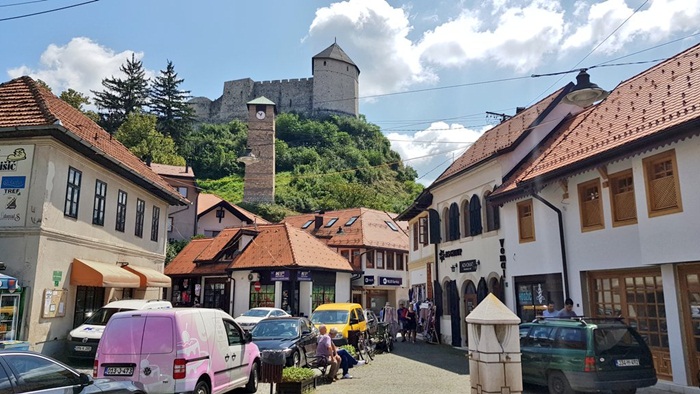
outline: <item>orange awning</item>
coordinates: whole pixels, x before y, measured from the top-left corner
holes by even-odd
[[[132,265],[126,265],[121,267],[136,275],[140,278],[140,288],[151,287],[171,287],[171,278],[167,276],[162,273],[150,268]]]
[[[88,286],[93,287],[128,288],[140,288],[141,279],[135,274],[123,269],[117,265],[91,261],[77,258],[73,260],[71,271],[70,280],[72,285]]]

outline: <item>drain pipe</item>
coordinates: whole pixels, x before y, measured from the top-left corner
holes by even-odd
[[[540,196],[535,192],[531,196],[540,201],[548,207],[553,210],[557,213],[558,221],[560,244],[562,263],[562,271],[564,290],[565,298],[570,298],[569,289],[568,270],[568,266],[566,256],[565,240],[564,235],[563,219],[561,210],[556,207],[548,201]]]

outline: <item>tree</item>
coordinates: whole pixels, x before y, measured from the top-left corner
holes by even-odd
[[[194,111],[187,101],[191,96],[189,95],[190,91],[180,90],[179,86],[185,79],[179,79],[172,62],[168,60],[166,70],[160,70],[160,75],[156,77],[151,86],[150,99],[150,105],[151,113],[157,116],[158,120],[157,129],[167,136],[171,137],[179,144],[191,129],[191,126],[194,121]]]
[[[112,77],[103,79],[102,84],[105,89],[102,91],[91,91],[95,96],[95,104],[100,110],[101,126],[110,133],[114,133],[126,119],[128,115],[135,111],[141,111],[146,104],[149,96],[148,80],[145,76],[145,72],[142,62],[136,60],[133,53],[131,59],[127,59],[126,64],[120,66],[120,71],[126,75],[126,79]]]
[[[90,104],[89,98],[85,95],[71,88],[69,88],[60,94],[59,98],[73,107],[79,110],[84,113],[85,113],[82,106],[85,105]]]
[[[127,147],[130,151],[143,160],[147,162],[152,161],[156,163],[183,166],[185,165],[185,159],[177,154],[175,144],[172,138],[165,136],[156,130],[156,116],[132,112],[116,132],[115,138]]]
[[[205,124],[200,125],[198,129],[190,134],[182,144],[181,151],[188,160],[198,178],[205,179],[218,179],[233,174],[243,174],[242,167],[237,161],[239,155],[244,152],[247,139],[247,127],[245,123],[235,120],[229,123],[221,125]]]

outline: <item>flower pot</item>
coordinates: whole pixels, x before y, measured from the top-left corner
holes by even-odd
[[[276,386],[277,394],[301,394],[310,391],[314,390],[316,387],[316,377],[298,382],[285,382],[277,383]]]

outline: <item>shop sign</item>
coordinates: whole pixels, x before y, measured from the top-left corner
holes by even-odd
[[[466,260],[464,261],[460,261],[459,264],[459,272],[461,273],[472,272],[476,272],[477,270],[477,260]]]
[[[447,258],[458,256],[462,256],[462,249],[454,249],[450,250],[440,250],[439,253],[439,257],[440,261],[444,261]]]
[[[297,280],[300,281],[311,281],[311,271],[297,271]]]
[[[402,283],[402,278],[388,277],[379,277],[379,283],[382,285],[396,286],[400,286]]]
[[[59,286],[59,282],[61,281],[62,277],[62,271],[53,271],[53,278],[54,286]]]
[[[270,275],[271,277],[271,281],[289,281],[290,279],[290,271],[288,270],[280,270],[278,271],[271,271]]]
[[[29,192],[27,188],[30,184],[34,149],[34,145],[0,145],[0,227],[21,227],[25,226]],[[34,224],[41,220],[41,216],[31,217]]]
[[[364,276],[364,285],[374,285],[375,281],[375,276]]]

